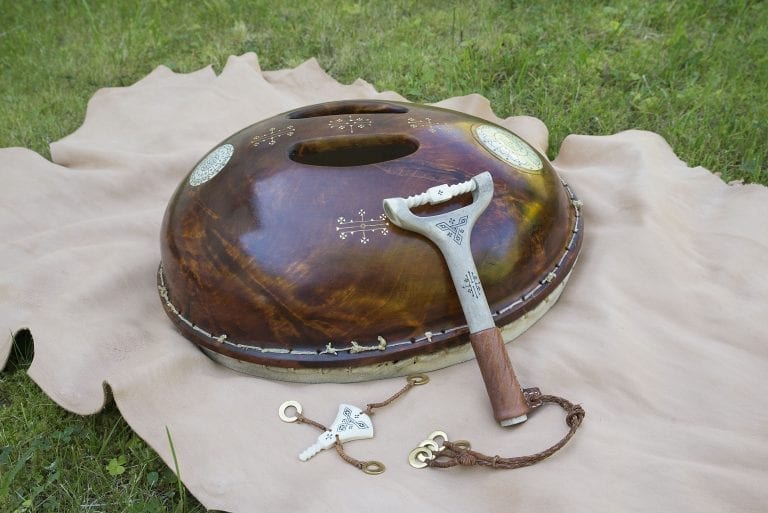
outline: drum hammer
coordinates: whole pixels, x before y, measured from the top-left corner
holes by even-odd
[[[445,259],[470,331],[470,341],[478,363],[492,407],[495,419],[504,427],[524,422],[530,409],[515,374],[500,331],[496,326],[480,281],[470,248],[471,231],[479,217],[491,202],[493,195],[493,181],[490,172],[484,172],[467,181],[453,185],[442,185],[430,188],[426,192],[406,198],[388,198],[383,201],[384,210],[389,220],[399,227],[421,234],[436,244]],[[472,192],[473,203],[461,208],[433,216],[416,216],[411,209],[428,203],[434,205],[445,202],[456,196]]]

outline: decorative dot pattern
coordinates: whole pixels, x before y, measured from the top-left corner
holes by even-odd
[[[477,139],[484,147],[498,158],[507,163],[525,172],[537,173],[541,172],[543,165],[541,160],[537,153],[524,141],[512,133],[500,128],[489,125],[479,125],[472,128]]]
[[[229,161],[234,151],[234,147],[230,144],[225,144],[210,152],[204,159],[199,162],[190,175],[189,182],[189,186],[198,186],[208,181],[218,174],[225,166]]]

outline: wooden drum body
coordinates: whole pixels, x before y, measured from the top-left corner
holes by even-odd
[[[340,382],[370,380],[439,368],[472,358],[466,325],[448,270],[438,249],[426,239],[389,223],[381,208],[383,198],[416,194],[436,185],[462,182],[483,171],[492,173],[495,191],[493,200],[473,229],[471,244],[478,271],[496,321],[509,341],[523,331],[552,305],[561,292],[581,247],[582,220],[578,201],[544,156],[506,129],[475,117],[444,109],[397,102],[367,100],[334,102],[296,109],[255,124],[227,138],[199,162],[174,193],[163,219],[158,287],[166,312],[180,331],[213,358],[234,369],[269,378],[305,382]],[[425,215],[452,210],[472,199],[460,197],[437,207],[422,207]],[[446,227],[446,236],[462,237],[461,218]]]

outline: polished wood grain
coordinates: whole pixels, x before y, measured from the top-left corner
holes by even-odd
[[[517,423],[524,421],[530,409],[514,371],[500,331],[498,327],[494,327],[470,334],[470,341],[475,354],[492,408],[494,417],[499,423],[507,422],[517,419]]]
[[[472,231],[472,251],[492,310],[508,309],[495,317],[500,326],[529,312],[564,279],[575,260],[582,237],[571,241],[577,222],[568,194],[546,158],[541,174],[523,172],[495,157],[475,141],[471,127],[486,121],[449,110],[411,104],[370,100],[327,103],[289,111],[246,128],[221,142],[233,145],[234,153],[223,170],[203,185],[191,186],[186,178],[171,197],[163,222],[161,237],[162,279],[177,315],[165,305],[170,318],[189,339],[211,350],[240,360],[269,366],[322,368],[391,362],[468,342],[463,314],[441,253],[428,240],[390,224],[386,230],[350,232],[347,228],[381,226],[382,198],[417,194],[436,184],[462,182],[485,170],[494,175],[495,197]],[[423,208],[424,215],[451,210],[471,199],[463,196],[439,207]],[[380,345],[385,340],[386,350],[332,352],[327,349]],[[557,276],[522,301],[563,257]],[[570,240],[572,251],[563,251]]]

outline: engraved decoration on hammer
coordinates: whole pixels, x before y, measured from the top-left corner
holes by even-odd
[[[449,218],[448,222],[438,222],[435,226],[447,234],[446,235],[459,245],[461,245],[463,241],[463,235],[465,232],[465,227],[468,221],[468,216],[463,216],[457,221],[453,218]]]
[[[477,274],[470,270],[465,275],[462,282],[461,288],[464,290],[474,298],[477,299],[479,298],[482,292],[482,288],[481,283]]]

